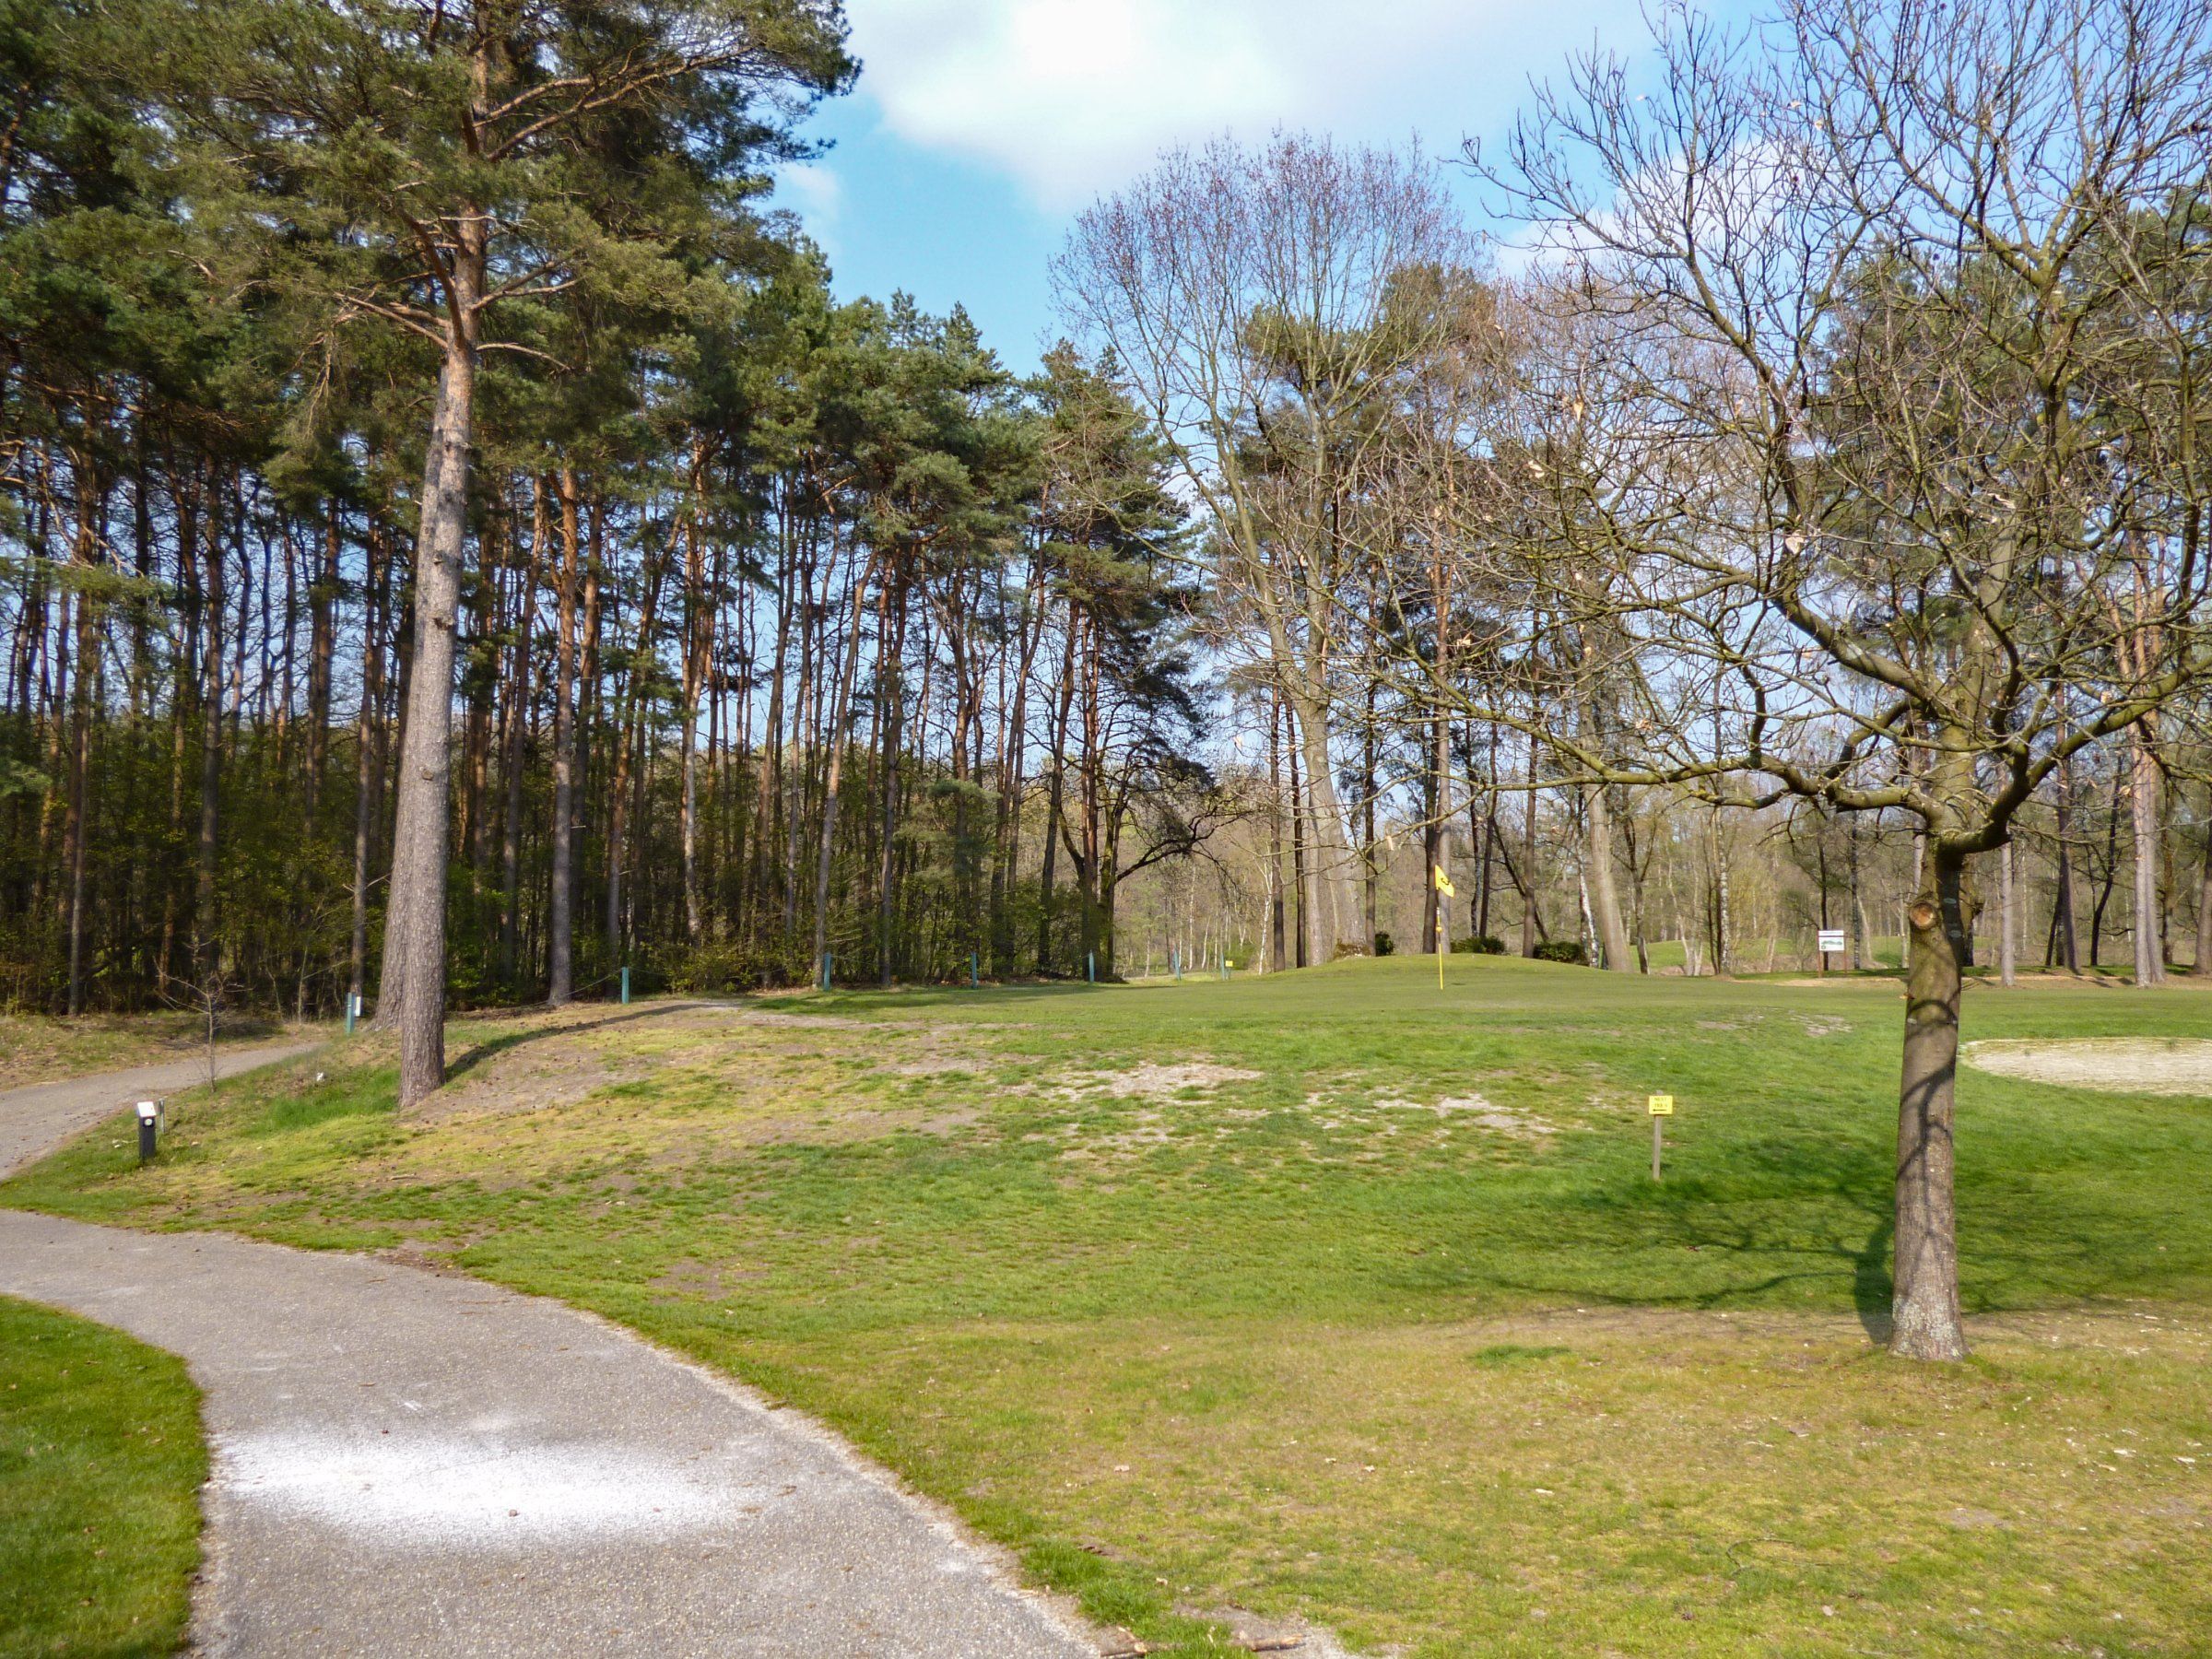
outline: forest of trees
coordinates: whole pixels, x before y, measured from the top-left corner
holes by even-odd
[[[6,724],[0,738],[0,968],[9,1002],[69,1011],[204,994],[314,1011],[391,975],[395,875],[429,863],[402,822],[418,688],[451,678],[444,967],[453,992],[475,1001],[604,994],[618,968],[699,985],[806,981],[828,952],[841,979],[1076,971],[1094,952],[1111,973],[1116,881],[1204,841],[1222,793],[1197,758],[1202,711],[1178,512],[1142,421],[1095,367],[1061,349],[1027,380],[1009,375],[963,315],[832,298],[819,256],[759,201],[805,100],[844,84],[837,17],[824,7],[734,8],[722,39],[705,8],[383,7],[376,39],[302,7],[220,7],[240,31],[202,62],[151,61],[164,11],[87,7],[20,7],[9,18],[6,279]],[[469,194],[477,130],[514,127],[472,275],[470,219],[409,218],[426,189]],[[455,397],[447,336],[472,333],[460,524],[441,532],[438,455]],[[629,96],[598,85],[651,52],[726,55],[675,104],[648,73]],[[451,592],[426,592],[424,547],[453,534]],[[393,84],[365,95],[351,74],[368,53]],[[420,119],[431,96],[456,98],[452,132]]]
[[[1846,927],[1855,966],[1893,938],[1912,971],[1906,1134],[1944,1137],[1962,969],[2212,966],[2212,631],[2205,625],[2212,27],[2191,0],[2002,0],[1962,18],[1906,0],[1794,0],[1748,31],[1668,12],[1647,52],[1587,54],[1537,89],[1503,146],[1455,162],[1495,220],[1487,239],[1435,159],[1295,135],[1179,152],[1078,217],[1051,276],[1066,340],[1016,375],[961,312],[833,297],[824,258],[766,197],[811,108],[855,76],[832,0],[0,1],[0,1000],[54,1012],[217,1002],[326,1013],[358,992],[403,1038],[403,1095],[439,1086],[445,1006],[605,995],[619,971],[679,988],[1279,967],[1463,940],[1630,970],[1806,966],[1814,925]]]

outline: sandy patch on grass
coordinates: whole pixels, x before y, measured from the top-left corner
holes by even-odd
[[[2053,1085],[2112,1091],[2212,1097],[2212,1039],[2104,1038],[2053,1040],[1986,1040],[1965,1044],[1962,1053],[1969,1065],[1993,1074]]]
[[[1084,1133],[1082,1125],[1071,1125],[1070,1133],[1083,1134],[1083,1140],[1061,1152],[1063,1161],[1081,1161],[1118,1153],[1140,1152],[1170,1144],[1175,1136],[1158,1112],[1147,1110],[1138,1112],[1135,1124],[1116,1131]]]
[[[1466,1095],[1447,1097],[1431,1103],[1399,1098],[1380,1099],[1373,1103],[1379,1110],[1410,1110],[1433,1112],[1438,1117],[1451,1119],[1520,1138],[1539,1139],[1555,1135],[1558,1127],[1543,1119],[1498,1106],[1478,1092]]]
[[[1084,1071],[1065,1074],[1053,1093],[1063,1099],[1078,1099],[1101,1093],[1115,1099],[1141,1099],[1159,1101],[1172,1100],[1188,1089],[1209,1093],[1222,1084],[1259,1080],[1261,1072],[1198,1060],[1171,1065],[1145,1062],[1120,1071]]]
[[[918,1058],[881,1063],[873,1068],[879,1073],[904,1077],[920,1077],[939,1076],[959,1077],[974,1077],[981,1063],[973,1057],[958,1055],[927,1055]]]

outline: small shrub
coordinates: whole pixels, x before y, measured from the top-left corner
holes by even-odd
[[[727,944],[704,946],[677,957],[669,962],[665,975],[670,988],[678,992],[712,994],[739,993],[759,989],[762,982],[757,966],[744,947]]]
[[[1590,960],[1586,946],[1580,940],[1553,940],[1537,944],[1534,953],[1535,959],[1545,961],[1588,966]]]
[[[1365,958],[1371,954],[1368,947],[1355,940],[1346,940],[1337,942],[1331,959],[1335,960],[1356,958]]]
[[[1452,948],[1454,954],[1470,954],[1498,956],[1505,955],[1505,946],[1501,939],[1489,935],[1476,935],[1459,939],[1453,942]]]
[[[811,982],[810,966],[794,955],[771,949],[759,949],[727,941],[673,950],[662,960],[643,966],[633,975],[632,993],[663,988],[684,994],[728,994]]]
[[[1394,942],[1391,934],[1386,931],[1380,931],[1374,935],[1373,946],[1373,953],[1378,959],[1391,956],[1394,950]]]

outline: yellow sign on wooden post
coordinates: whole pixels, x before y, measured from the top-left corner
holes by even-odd
[[[1653,1124],[1652,1178],[1654,1183],[1662,1179],[1662,1161],[1664,1140],[1664,1119],[1675,1113],[1674,1098],[1669,1094],[1652,1094],[1647,1097],[1647,1109]]]

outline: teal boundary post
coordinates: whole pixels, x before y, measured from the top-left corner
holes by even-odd
[[[630,969],[627,964],[620,968],[620,1004],[627,1006],[630,1001]]]
[[[1179,951],[1171,951],[1171,965],[1174,980],[1180,983],[1182,977]]]
[[[819,989],[826,992],[830,989],[833,952],[825,950],[821,960]]]
[[[1095,951],[1087,952],[1087,982],[1095,984],[1096,981],[1096,967]]]
[[[971,988],[980,988],[980,982],[978,959],[978,953],[971,951]]]

